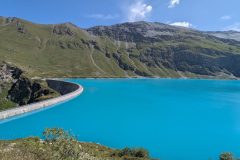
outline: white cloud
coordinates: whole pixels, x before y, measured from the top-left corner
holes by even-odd
[[[113,14],[115,15],[111,14],[105,14],[107,15],[103,14],[93,14],[89,15],[86,17],[96,19],[109,20],[118,18],[120,16],[117,14]]]
[[[231,25],[224,28],[224,30],[228,30],[227,31],[229,30],[238,31],[240,32],[240,22],[236,22],[238,23],[235,23]]]
[[[170,25],[182,27],[189,28],[193,27],[192,26],[192,24],[188,22],[183,21],[181,22],[175,22],[170,24]]]
[[[170,0],[170,2],[168,8],[174,8],[175,6],[180,4],[180,0]]]
[[[130,5],[128,12],[128,20],[129,22],[133,22],[137,21],[144,20],[146,19],[148,14],[150,14],[153,8],[151,5],[146,4],[141,0],[139,0],[134,3],[135,4]]]
[[[228,15],[224,15],[226,16],[222,16],[221,19],[222,20],[228,20],[232,19],[232,17]]]

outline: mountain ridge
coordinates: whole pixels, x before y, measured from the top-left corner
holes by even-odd
[[[220,31],[212,32],[210,31],[206,33],[209,34],[210,34],[217,37],[227,39],[231,39],[233,40],[240,41],[240,32],[238,31],[228,30],[230,31]]]
[[[15,18],[0,18],[0,60],[12,63],[22,69],[31,77],[113,77],[169,77],[178,78],[182,77],[201,78],[238,78],[240,74],[238,62],[240,55],[240,42],[236,40],[220,38],[206,32],[154,22],[145,22],[143,21],[130,23],[130,22],[108,26],[99,26],[83,29],[69,22],[58,24],[38,24],[34,23],[14,17]]]

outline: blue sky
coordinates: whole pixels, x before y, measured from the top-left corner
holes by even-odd
[[[130,21],[130,22],[142,20],[154,22],[160,22],[194,28],[201,30],[235,30],[240,31],[240,11],[239,13],[240,0],[5,0],[1,2],[0,9],[0,16],[13,16],[26,19],[37,23],[52,24],[66,22],[71,22],[83,28],[85,28],[97,25],[108,25]]]

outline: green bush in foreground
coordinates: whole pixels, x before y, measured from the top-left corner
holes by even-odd
[[[113,149],[94,143],[79,142],[76,137],[60,128],[53,128],[51,129],[47,129],[43,132],[43,136],[44,140],[37,137],[33,137],[22,139],[13,140],[7,141],[0,141],[0,160],[151,160],[149,153],[145,149],[139,148],[132,149],[130,148],[125,148],[121,150]],[[219,155],[219,160],[236,160],[232,153],[226,152]]]
[[[220,156],[220,160],[234,160],[232,153],[226,152],[224,154],[223,152]]]
[[[72,135],[68,132],[67,132],[62,129],[54,128],[52,129],[47,129],[43,132],[44,140],[45,138],[45,143],[51,144],[50,147],[54,154],[50,156],[59,159],[69,159],[70,156],[71,158],[72,159],[78,159],[80,156],[82,152],[81,147],[79,147],[79,143],[77,140],[77,138]],[[126,160],[139,159],[149,159],[149,155],[148,151],[147,151],[142,148],[136,149],[124,148],[126,149],[118,150],[113,150],[113,152],[110,156],[110,157],[117,158],[122,158]]]
[[[57,159],[77,159],[79,158],[81,153],[81,149],[78,143],[77,139],[67,132],[66,132],[62,129],[54,128],[52,129],[46,129],[43,133],[45,140],[44,144],[45,143],[49,144],[50,149],[52,152],[53,150],[52,155],[49,156]]]
[[[149,158],[149,154],[147,150],[146,152],[146,150],[141,148],[137,149],[124,148],[124,149],[116,151],[111,155],[114,157],[123,157],[124,159],[139,158],[144,158],[148,159]]]
[[[130,148],[125,148],[121,150],[113,149],[94,143],[79,142],[76,137],[62,129],[56,128],[47,129],[43,132],[43,136],[44,140],[37,137],[33,137],[22,139],[13,140],[7,141],[0,141],[0,160],[151,160],[149,153],[145,149],[139,148],[132,149]],[[233,157],[232,153],[226,152],[219,155],[219,160],[238,160]]]

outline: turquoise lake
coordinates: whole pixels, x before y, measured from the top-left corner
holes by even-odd
[[[60,127],[69,130],[76,135],[82,141],[95,142],[115,148],[132,147],[143,147],[149,150],[152,156],[164,160],[217,160],[220,153],[224,151],[229,151],[240,157],[240,81],[211,80],[187,80],[165,79],[80,79],[71,79],[69,81],[81,84],[84,88],[83,94],[72,100],[55,106],[51,108],[14,118],[6,120],[0,122],[0,139],[10,139],[31,136],[40,136],[45,127]]]

